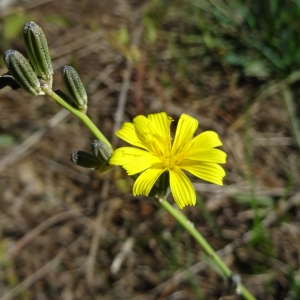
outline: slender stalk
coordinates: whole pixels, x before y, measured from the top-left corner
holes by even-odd
[[[295,106],[292,92],[289,87],[287,87],[283,89],[283,93],[284,99],[286,103],[287,109],[289,114],[291,126],[298,146],[300,149],[300,128],[298,118],[296,111],[297,111]]]
[[[94,135],[98,140],[100,140],[105,143],[112,149],[113,149],[112,145],[111,144],[102,133],[95,125],[90,119],[87,115],[81,112],[66,102],[58,95],[54,92],[52,91],[48,91],[50,92],[45,91],[48,96],[61,106],[66,109],[72,113],[82,121],[86,126]]]
[[[226,265],[213,249],[204,238],[200,233],[186,217],[182,212],[176,209],[168,202],[163,198],[156,198],[156,199],[160,206],[164,208],[169,214],[173,216],[176,221],[184,227],[197,242],[201,246],[204,251],[215,263],[226,279],[232,279],[232,272]],[[244,299],[251,300],[255,300],[255,297],[249,292],[245,286],[240,283],[236,286],[236,293],[244,297]]]

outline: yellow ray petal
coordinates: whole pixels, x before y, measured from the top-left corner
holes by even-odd
[[[139,139],[143,145],[147,148],[148,151],[155,153],[155,145],[153,148],[153,135],[150,128],[150,120],[146,117],[141,115],[134,118],[133,121],[135,128],[136,134]]]
[[[179,152],[188,144],[189,144],[198,126],[198,122],[196,119],[185,114],[182,114],[179,120],[174,141],[172,148],[172,154],[175,155]]]
[[[222,143],[219,138],[217,133],[213,131],[208,131],[204,132],[195,137],[191,142],[191,147],[186,154],[187,156],[192,155],[192,153],[196,152],[199,150],[207,150],[215,147],[222,146]]]
[[[139,115],[133,119],[133,123],[135,127],[136,133],[139,139],[141,139],[143,142],[148,140],[149,133],[151,135],[150,129],[149,128],[149,124],[150,122],[147,117],[143,116],[144,115]]]
[[[166,113],[162,112],[163,113],[151,114],[147,117],[150,121],[150,127],[153,134],[161,137],[165,139],[167,137],[169,140],[170,138],[170,120],[167,115]]]
[[[141,174],[137,179],[134,184],[133,189],[133,194],[134,196],[139,195],[143,195],[148,196],[153,186],[161,174],[165,171],[164,169],[150,168]]]
[[[148,153],[148,155],[136,158],[130,161],[123,165],[123,168],[125,168],[129,176],[142,172],[146,170],[155,164],[157,165],[159,164],[162,166],[161,160],[156,156],[152,155],[153,154]]]
[[[112,165],[118,165],[122,166],[128,162],[134,160],[135,158],[147,156],[149,155],[149,152],[146,151],[141,149],[130,147],[123,147],[116,149],[113,153],[109,163]]]
[[[147,149],[147,145],[144,145],[142,141],[138,138],[135,128],[134,124],[129,122],[125,122],[119,130],[115,133],[118,137],[122,139],[128,143],[140,148]]]
[[[170,186],[174,199],[178,206],[178,207],[182,209],[184,207],[188,205],[195,205],[196,203],[196,196],[194,188],[188,177],[178,167],[176,167],[171,170],[170,171]]]
[[[214,183],[214,184],[223,185],[223,177],[225,176],[225,172],[223,168],[219,165],[215,163],[199,163],[196,165],[190,165],[180,166],[180,168],[185,170],[191,173],[195,176],[204,180]]]
[[[151,114],[148,117],[148,118],[150,122],[149,124],[149,128],[152,133],[153,137],[153,143],[155,143],[156,144],[152,146],[157,149],[154,152],[159,156],[166,156],[170,154],[171,143],[170,134],[170,128],[171,120],[164,111],[163,113]]]
[[[180,166],[184,166],[186,163],[190,165],[189,160],[213,163],[226,163],[226,159],[227,155],[224,151],[218,149],[212,148],[213,149],[203,150],[199,149],[196,151],[188,151],[185,155],[184,159],[183,160],[179,165]],[[191,163],[195,165],[195,162]]]

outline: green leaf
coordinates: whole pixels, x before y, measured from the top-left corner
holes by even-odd
[[[260,79],[265,79],[268,77],[269,77],[271,71],[267,66],[264,61],[260,60],[261,61],[253,61],[246,65],[244,71],[246,76],[251,76],[256,77]]]
[[[7,147],[11,146],[15,143],[15,139],[12,135],[6,134],[1,134],[0,137],[0,147]]]
[[[117,36],[117,40],[119,44],[124,46],[129,44],[130,38],[129,33],[127,28],[123,26],[122,25],[119,29]]]
[[[154,44],[157,38],[157,29],[155,25],[155,24],[151,18],[144,18],[144,23],[146,30],[146,36],[145,34],[146,43],[150,45]]]
[[[5,40],[11,40],[15,39],[20,36],[21,33],[25,22],[27,21],[29,17],[28,15],[24,15],[22,12],[18,12],[18,13],[10,15],[4,18],[3,29],[2,33]]]
[[[64,17],[57,14],[48,14],[50,15],[46,15],[44,19],[47,23],[55,25],[61,28],[67,28],[69,24],[69,21]]]
[[[256,205],[263,207],[273,207],[274,203],[274,199],[273,198],[269,196],[259,195],[252,195],[242,194],[238,194],[234,196],[236,201],[237,202],[241,204],[251,205],[253,201],[256,201]]]

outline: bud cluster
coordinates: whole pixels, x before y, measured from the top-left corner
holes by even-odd
[[[70,111],[84,122],[95,133],[98,139],[103,138],[104,142],[99,140],[92,141],[92,153],[81,151],[74,151],[71,155],[71,161],[80,166],[97,170],[102,172],[110,168],[109,161],[113,151],[109,143],[99,130],[95,130],[95,126],[85,114],[87,110],[87,94],[83,84],[78,74],[74,68],[70,66],[64,66],[62,70],[62,77],[68,92],[67,94],[60,90],[52,91],[53,75],[53,69],[47,42],[44,32],[35,22],[29,22],[24,25],[23,35],[25,46],[29,59],[29,61],[18,51],[10,49],[4,52],[4,62],[8,70],[8,72],[0,76],[0,89],[9,86],[14,90],[22,88],[27,92],[34,96],[43,95],[47,95],[57,102],[57,103]]]
[[[48,91],[52,89],[53,74],[53,70],[46,38],[41,28],[35,22],[29,22],[24,25],[23,36],[26,50],[30,60],[30,64],[28,61],[21,53],[15,50],[7,50],[4,54],[4,62],[15,82],[26,91],[35,96],[45,94],[42,88],[46,88]],[[0,79],[1,81],[5,80],[4,75]]]
[[[0,77],[0,88],[7,86],[11,86],[13,89],[22,88],[29,93],[35,96],[49,94],[52,92],[53,75],[53,69],[47,42],[44,32],[35,22],[27,22],[23,29],[23,35],[26,51],[29,57],[29,61],[19,52],[15,50],[7,50],[4,54],[4,62],[9,71],[9,72],[1,76]],[[70,95],[70,97],[60,91],[58,93],[60,97],[73,107],[86,114],[87,108],[87,94],[80,78],[75,69],[70,66],[65,66],[62,71],[62,76],[65,84]]]

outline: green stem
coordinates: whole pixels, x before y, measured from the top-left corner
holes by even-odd
[[[283,94],[286,104],[290,119],[292,130],[294,134],[298,147],[300,148],[300,128],[296,111],[297,111],[295,106],[292,92],[289,87],[287,87],[283,89]]]
[[[164,208],[169,214],[173,216],[176,221],[184,227],[197,242],[201,246],[204,251],[215,263],[224,276],[224,277],[228,279],[232,278],[233,273],[226,265],[204,238],[200,233],[186,217],[182,212],[175,208],[168,202],[162,198],[156,198],[156,199],[160,206]],[[236,287],[236,292],[244,297],[244,299],[251,300],[255,300],[255,298],[247,289],[244,285],[240,284]]]
[[[48,96],[61,106],[66,109],[72,113],[82,121],[86,126],[94,135],[98,140],[100,140],[105,143],[112,149],[113,149],[112,145],[111,144],[102,133],[95,125],[90,119],[87,115],[81,112],[66,102],[58,95],[55,92],[51,91],[50,92],[46,92]]]

